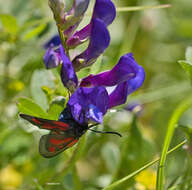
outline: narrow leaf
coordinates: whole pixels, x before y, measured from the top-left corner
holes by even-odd
[[[42,24],[36,27],[32,30],[25,34],[24,38],[22,39],[25,41],[26,41],[32,38],[37,36],[45,29],[46,25],[47,24]]]
[[[12,15],[6,14],[0,14],[0,19],[2,23],[4,30],[11,34],[15,35],[17,32],[19,28],[17,21]]]
[[[177,62],[179,62],[179,63],[185,71],[186,71],[192,81],[192,62],[187,60],[181,60]]]
[[[191,62],[192,65],[192,46],[188,46],[190,47],[187,47],[185,55],[186,60]]]

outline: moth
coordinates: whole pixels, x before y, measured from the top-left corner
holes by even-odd
[[[115,134],[121,137],[121,134],[115,132],[97,131],[90,128],[99,124],[89,125],[87,124],[89,123],[80,124],[73,118],[71,113],[69,109],[65,108],[63,112],[61,113],[58,121],[45,119],[28,115],[24,114],[19,114],[21,118],[22,118],[26,120],[32,124],[39,127],[41,129],[45,129],[50,131],[48,135],[44,135],[40,138],[39,147],[39,151],[42,156],[46,158],[50,158],[55,156],[76,144],[81,136],[88,130],[90,130],[97,133],[102,133]]]

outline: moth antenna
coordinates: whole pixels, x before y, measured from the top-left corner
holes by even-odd
[[[99,125],[99,123],[95,123],[97,124],[93,124],[88,127],[89,128]]]
[[[109,131],[111,132],[105,131],[97,131],[89,128],[88,130],[89,130],[96,133],[109,134],[114,134],[119,136],[121,137],[123,136],[119,133],[117,132],[113,132]],[[94,124],[94,126],[95,126],[95,125]]]

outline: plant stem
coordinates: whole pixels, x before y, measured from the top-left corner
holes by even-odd
[[[75,186],[75,189],[78,190],[83,190],[83,186],[79,177],[78,172],[75,165],[74,166],[72,170],[72,173]]]
[[[64,32],[57,24],[58,30],[58,32],[60,37],[61,43],[65,51],[67,56],[70,58],[69,54],[69,50],[66,44],[66,38],[64,36]]]
[[[139,169],[125,177],[119,180],[104,188],[103,190],[109,190],[113,189],[122,183],[135,176],[141,172],[142,171],[151,166],[160,160],[160,158],[158,158],[145,165]],[[166,153],[167,155],[173,152],[184,145],[187,141],[188,140],[184,140]]]
[[[139,6],[125,7],[119,7],[117,8],[117,12],[124,12],[133,11],[137,11],[149,9],[157,9],[166,8],[170,8],[171,6],[171,4],[165,4],[161,5],[149,6]]]
[[[157,182],[156,189],[159,190],[163,190],[164,180],[164,167],[166,159],[168,149],[172,139],[174,133],[175,127],[178,122],[178,121],[183,113],[191,106],[192,106],[192,97],[189,97],[180,103],[178,107],[176,108],[171,117],[169,121],[167,131],[164,142],[163,149],[162,151],[160,160],[158,168],[157,177]]]

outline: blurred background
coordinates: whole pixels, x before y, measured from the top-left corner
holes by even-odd
[[[133,51],[136,61],[146,69],[146,79],[142,87],[128,98],[127,104],[118,108],[118,111],[109,113],[105,116],[104,125],[97,128],[99,130],[114,130],[119,132],[124,136],[120,138],[112,135],[105,135],[88,132],[81,140],[80,144],[51,159],[46,159],[40,156],[38,150],[39,139],[43,132],[18,117],[19,110],[25,112],[27,108],[34,110],[48,112],[53,118],[58,116],[62,100],[57,96],[66,96],[67,92],[61,84],[57,69],[47,71],[43,64],[43,56],[45,52],[42,45],[58,32],[47,2],[43,0],[35,0],[31,1],[23,0],[0,1],[0,13],[1,17],[0,26],[0,190],[62,190],[98,190],[138,169],[160,155],[168,121],[176,106],[191,93],[190,79],[177,61],[184,60],[186,48],[192,44],[192,1],[188,0],[158,0],[112,0],[117,7],[155,5],[171,3],[171,8],[124,12],[118,11],[116,19],[109,28],[111,36],[111,44],[104,54],[92,68],[85,69],[79,73],[79,77],[83,77],[89,73],[96,72],[112,68],[123,54]],[[192,169],[189,164],[191,158],[186,149],[182,148],[169,155],[166,165],[166,189],[191,189],[192,183],[188,177],[192,175]],[[154,165],[115,189],[146,190],[155,190],[155,183],[157,166]],[[181,142],[185,138],[185,134],[178,126],[171,147]],[[182,117],[180,121],[182,125],[192,125],[192,110],[188,110]],[[92,0],[81,27],[89,22],[94,1]],[[132,113],[126,108],[130,104],[138,104]],[[80,46],[76,52],[84,49],[87,44]],[[139,113],[135,114],[140,109]]]

